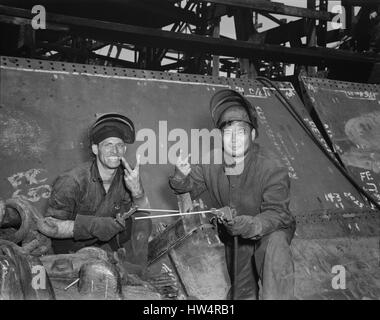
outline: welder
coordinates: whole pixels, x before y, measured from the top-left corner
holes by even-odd
[[[133,169],[126,159],[127,145],[135,142],[135,130],[133,122],[126,116],[115,113],[109,113],[98,118],[90,128],[89,135],[93,159],[78,166],[58,176],[52,186],[52,190],[46,213],[46,217],[38,228],[53,238],[53,245],[54,253],[70,253],[89,246],[98,246],[110,252],[118,252],[122,250],[124,260],[131,264],[131,273],[139,273],[147,265],[148,240],[152,230],[151,220],[133,221],[131,217],[120,218],[133,206],[138,206],[144,208],[149,208],[149,201],[142,185],[140,177],[139,159]],[[134,215],[144,215],[149,213],[139,212]]]
[[[273,152],[266,150],[255,141],[258,135],[258,123],[255,109],[243,95],[233,90],[225,89],[216,92],[210,102],[211,116],[216,127],[220,130],[223,148],[222,161],[216,161],[214,152],[210,153],[210,164],[205,163],[190,165],[188,156],[184,160],[180,155],[175,167],[174,175],[169,178],[170,187],[178,194],[190,192],[191,198],[198,198],[204,191],[208,191],[214,206],[218,208],[228,206],[236,213],[231,220],[218,223],[218,230],[221,238],[225,245],[225,256],[230,277],[236,276],[233,291],[235,299],[292,299],[294,295],[294,266],[290,246],[295,230],[295,220],[289,209],[290,195],[290,181],[287,170]],[[237,251],[234,262],[232,251],[235,246]],[[262,289],[259,293],[259,280],[261,280]],[[232,289],[228,298],[232,298]],[[234,247],[234,237],[237,241]]]

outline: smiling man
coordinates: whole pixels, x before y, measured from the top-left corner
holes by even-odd
[[[39,230],[53,238],[53,249],[56,254],[75,252],[83,247],[92,246],[98,246],[106,250],[115,251],[122,249],[125,255],[125,259],[133,265],[144,267],[147,262],[148,239],[152,228],[150,220],[132,221],[131,217],[120,218],[124,213],[129,211],[133,205],[144,208],[149,208],[149,203],[141,182],[139,172],[139,158],[133,170],[125,158],[128,144],[132,144],[135,140],[135,130],[132,121],[128,118],[119,114],[106,114],[97,119],[90,130],[91,147],[94,159],[64,173],[59,176],[53,184],[45,219],[40,223]],[[142,212],[138,212],[134,215],[147,215]]]
[[[235,299],[259,299],[258,280],[262,282],[261,298],[266,299],[292,299],[294,289],[294,268],[290,248],[290,244],[295,228],[295,220],[289,211],[290,191],[290,183],[288,172],[274,154],[266,150],[255,142],[258,132],[257,116],[254,109],[242,95],[230,89],[224,89],[216,93],[210,101],[211,114],[216,127],[221,130],[223,145],[223,161],[211,161],[211,164],[190,165],[187,159],[179,158],[175,168],[175,173],[169,180],[170,185],[177,194],[189,192],[194,199],[207,190],[215,207],[230,207],[236,214],[232,220],[219,222],[219,230],[221,238],[225,245],[228,271],[232,279],[234,273],[232,259],[233,237],[238,237],[237,263],[235,290]]]

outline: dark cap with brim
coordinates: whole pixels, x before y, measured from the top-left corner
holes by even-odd
[[[252,125],[248,114],[245,108],[240,105],[238,105],[234,104],[224,109],[226,110],[222,113],[217,122],[217,127],[219,128],[223,128],[225,124],[237,121],[245,122],[251,125]]]
[[[213,120],[214,124],[217,128],[221,128],[226,122],[237,121],[242,121],[246,122],[250,124],[256,129],[258,128],[256,113],[254,109],[250,104],[248,100],[239,93],[233,90],[229,89],[222,89],[214,94],[210,102],[210,108],[211,116]]]
[[[90,139],[92,144],[97,144],[110,137],[115,137],[119,138],[125,142],[130,144],[134,143],[135,139],[135,129],[132,121],[128,118],[122,115],[115,113],[108,113],[110,114],[105,114],[98,118],[94,124],[91,128],[90,133]]]

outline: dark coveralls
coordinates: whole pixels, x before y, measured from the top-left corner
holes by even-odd
[[[289,197],[290,181],[287,171],[276,158],[274,154],[270,154],[257,144],[253,144],[246,156],[242,175],[225,175],[225,164],[204,164],[193,166],[190,174],[184,179],[176,179],[172,176],[169,180],[170,185],[177,194],[189,192],[193,198],[198,197],[203,191],[208,190],[215,207],[229,206],[236,209],[238,215],[245,215],[254,216],[255,225],[260,225],[261,232],[254,234],[255,227],[253,226],[248,238],[239,237],[236,294],[237,299],[258,299],[258,278],[262,279],[262,299],[291,299],[294,294],[294,266],[289,246],[295,230],[295,220],[289,210]],[[232,253],[233,243],[232,238],[226,231],[222,225],[219,229],[221,239],[225,245],[227,265],[230,276],[232,272]]]
[[[75,252],[83,247],[96,246],[115,251],[119,248],[125,247],[128,262],[138,265],[145,265],[147,261],[148,241],[152,228],[151,220],[143,220],[132,222],[131,218],[127,218],[125,229],[115,220],[116,214],[128,211],[133,204],[132,197],[123,180],[123,169],[119,166],[107,194],[104,188],[95,160],[83,164],[59,176],[53,184],[46,215],[63,220],[75,220],[73,239],[54,239],[53,244],[53,249],[56,254]],[[137,213],[134,215],[144,215],[144,213]]]

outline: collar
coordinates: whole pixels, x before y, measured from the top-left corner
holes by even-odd
[[[92,162],[90,171],[91,173],[91,180],[94,182],[102,182],[98,168],[96,158]]]

